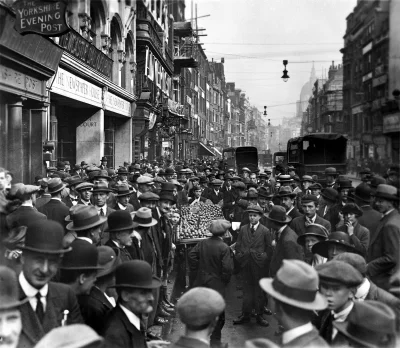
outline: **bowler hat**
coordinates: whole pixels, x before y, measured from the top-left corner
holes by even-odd
[[[107,163],[108,159],[104,156],[101,158],[101,162],[106,161]]]
[[[161,191],[166,192],[173,192],[176,188],[175,184],[170,182],[165,182],[161,184]]]
[[[156,277],[152,275],[152,271],[151,266],[148,262],[140,260],[134,260],[130,261],[124,262],[117,267],[115,272],[116,276],[116,280],[115,285],[110,287],[125,288],[141,288],[148,289],[159,288],[161,285],[161,281]]]
[[[66,184],[65,186],[60,178],[51,178],[48,182],[48,191],[51,195],[52,194],[62,191],[66,186]]]
[[[64,230],[63,226],[59,223],[55,221],[51,220],[39,220],[30,224],[27,230],[25,240],[25,245],[19,248],[24,251],[31,251],[46,254],[63,254],[67,252],[71,251],[71,248],[63,248],[63,244]]]
[[[339,261],[345,262],[349,264],[359,271],[363,277],[365,277],[367,272],[367,265],[364,257],[358,254],[345,252],[334,257],[334,260]]]
[[[332,188],[328,187],[322,190],[321,194],[324,198],[324,199],[328,200],[332,202],[336,202],[339,197],[338,191]]]
[[[68,253],[63,257],[60,269],[71,270],[97,270],[103,268],[98,266],[98,251],[96,246],[84,240],[79,239],[75,239],[70,245],[72,247],[72,251]]]
[[[30,298],[26,297],[22,300],[20,300],[19,292],[19,288],[16,274],[13,270],[5,266],[0,266],[0,311],[5,310],[9,310],[20,307],[22,304],[26,303]]]
[[[65,169],[65,163],[61,161],[57,162],[57,169]]]
[[[264,278],[259,281],[259,283],[262,289],[276,299],[292,306],[312,311],[313,310],[322,310],[328,307],[327,301],[325,297],[318,292],[319,280],[318,274],[314,268],[303,261],[284,259],[281,266],[276,274],[275,278]]]
[[[253,212],[251,213],[256,213],[261,215],[265,214],[264,213],[263,209],[259,206],[254,204],[252,204],[247,207],[246,212],[250,213]]]
[[[373,196],[377,198],[382,198],[386,200],[395,201],[399,201],[400,197],[399,196],[398,190],[395,186],[384,184],[379,184]]]
[[[286,224],[290,222],[292,219],[290,216],[286,215],[286,211],[285,208],[279,205],[274,205],[271,210],[266,216],[268,220],[282,224]]]
[[[167,167],[169,168],[166,168],[164,173],[166,173],[163,175],[173,175],[175,174],[175,170],[173,168]]]
[[[343,179],[338,181],[339,187],[338,189],[339,191],[343,189],[349,189],[353,188],[352,183],[352,181],[347,179]]]
[[[289,186],[282,186],[281,188],[280,186],[279,192],[277,196],[280,197],[292,197],[292,198],[296,197],[296,193],[293,193],[292,188]]]
[[[347,252],[359,253],[351,243],[350,236],[344,232],[337,231],[333,232],[329,235],[327,240],[316,243],[312,248],[312,254],[318,254],[328,259],[328,249],[329,245],[336,245],[344,247]]]
[[[112,191],[112,190],[108,188],[108,184],[103,182],[96,182],[93,187],[92,190],[93,193],[101,193],[103,192],[108,193]]]
[[[195,287],[184,294],[180,299],[177,306],[177,311],[182,322],[190,327],[197,328],[202,328],[209,325],[215,318],[223,313],[226,305],[224,300],[220,293],[213,289],[202,287]]]
[[[125,167],[119,167],[117,173],[117,174],[122,175],[127,175],[129,174],[127,168]]]
[[[107,217],[99,215],[96,208],[91,205],[89,206],[79,205],[77,209],[70,215],[71,222],[66,227],[67,230],[80,231],[95,227],[101,225],[107,221]]]
[[[325,174],[326,176],[330,175],[331,176],[336,176],[340,174],[335,170],[337,169],[333,167],[329,167],[325,169]]]
[[[319,204],[319,200],[318,200],[317,196],[311,194],[306,195],[308,194],[304,195],[301,199],[301,202],[304,203],[314,202],[317,206]]]
[[[125,210],[119,210],[112,212],[108,217],[108,227],[107,232],[115,232],[128,230],[132,230],[135,226],[132,221],[132,220],[131,216],[129,212]]]
[[[312,182],[312,183],[314,182],[313,178],[309,175],[303,175],[301,179],[302,182]]]
[[[338,283],[343,284],[350,287],[356,287],[360,285],[363,281],[363,277],[360,272],[356,270],[353,266],[345,262],[334,259],[328,262],[316,266],[316,271],[318,272],[320,279],[320,283],[336,284]]]
[[[342,207],[341,212],[343,214],[354,214],[358,216],[359,217],[363,215],[363,211],[361,209],[357,204],[353,203],[347,203],[346,205]]]
[[[388,339],[388,335],[390,335],[393,342],[395,341],[396,329],[396,315],[392,308],[391,308],[385,303],[378,301],[368,300],[370,301],[354,302],[354,306],[347,318],[345,322],[333,322],[334,327],[343,335],[351,341],[355,341],[357,345],[370,348],[382,347],[387,346]]]
[[[369,185],[365,183],[360,183],[355,189],[354,194],[353,194],[355,198],[367,203],[371,201],[371,193],[372,191]]]
[[[209,231],[214,235],[221,235],[223,234],[232,226],[230,222],[224,219],[217,219],[219,220],[215,220],[211,221],[211,223],[209,227]]]
[[[320,241],[324,241],[328,238],[329,232],[323,225],[317,224],[308,224],[310,225],[306,226],[305,233],[301,235],[297,238],[297,243],[304,246],[305,244],[305,238],[308,236],[312,236],[317,237]]]
[[[114,272],[117,266],[121,263],[121,259],[119,257],[120,252],[118,248],[114,249],[108,246],[104,245],[101,246],[97,247],[98,253],[98,263],[99,267],[103,267],[97,272],[97,278],[99,278],[107,275]]]
[[[140,201],[157,201],[161,198],[158,195],[152,192],[146,192],[142,194],[138,197],[139,202]]]
[[[125,183],[120,183],[122,184],[117,185],[114,190],[116,194],[115,195],[116,197],[120,197],[130,195],[133,193],[133,190],[130,189],[129,185]]]
[[[151,209],[144,207],[140,207],[135,213],[133,219],[133,223],[135,227],[139,226],[146,227],[150,227],[155,225],[158,223],[156,219],[152,218],[152,213]]]
[[[112,178],[108,175],[108,171],[106,170],[100,170],[94,177],[95,180],[100,178],[104,178],[110,181],[111,179]]]

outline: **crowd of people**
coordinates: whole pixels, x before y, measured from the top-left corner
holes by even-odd
[[[48,167],[46,177],[37,176],[34,183],[16,183],[8,170],[0,167],[0,214],[1,250],[0,283],[0,343],[15,347],[224,347],[222,330],[225,324],[226,290],[233,274],[243,299],[241,315],[233,321],[234,325],[250,325],[252,316],[261,327],[269,327],[268,316],[274,315],[279,325],[275,335],[281,347],[396,347],[400,330],[400,260],[399,167],[390,167],[385,178],[364,169],[361,183],[354,188],[351,180],[339,174],[334,167],[325,168],[324,176],[297,175],[294,167],[275,166],[274,171],[227,168],[222,161],[156,162],[125,163],[116,170],[107,166],[107,160],[104,156],[98,165],[84,162],[70,167],[69,162],[59,162],[56,167]],[[168,297],[167,285],[176,260],[176,248],[179,243],[177,228],[181,218],[179,213],[182,206],[194,206],[201,203],[220,205],[224,218],[209,223],[209,237],[193,245],[188,256],[191,289],[176,300]],[[165,325],[176,312],[185,327],[185,333],[176,343],[166,342],[151,331],[152,325]],[[246,341],[246,347],[274,347],[275,343],[263,338]]]

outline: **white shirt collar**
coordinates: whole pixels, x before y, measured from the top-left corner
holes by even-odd
[[[22,289],[29,301],[34,311],[36,311],[37,301],[37,300],[35,296],[39,291],[42,298],[41,298],[44,308],[45,311],[46,307],[46,297],[48,293],[48,284],[45,285],[39,290],[35,288],[29,283],[25,277],[23,272],[22,271],[19,275],[19,282]]]
[[[76,239],[79,239],[84,240],[90,243],[90,244],[94,244],[93,243],[92,239],[91,239],[87,237],[76,237]]]
[[[348,316],[353,308],[354,304],[354,302],[351,302],[351,304],[340,312],[338,313],[333,312],[335,311],[331,311],[331,312],[333,316],[333,320],[336,322],[344,322],[346,321]],[[334,339],[337,334],[338,330],[333,326],[332,333],[332,340]]]
[[[113,307],[116,307],[116,302],[114,297],[110,296],[108,296],[105,292],[103,293],[106,298]]]
[[[118,202],[119,203],[117,203],[120,209],[121,210],[125,210],[128,208],[124,206]]]
[[[315,222],[317,215],[316,213],[312,219],[311,217],[311,219],[305,216],[306,221],[311,221],[312,223],[316,223]]]
[[[258,221],[257,224],[253,225],[249,224],[251,225],[249,226],[254,228],[254,230],[258,230],[257,229],[260,223]]]
[[[30,200],[28,201],[26,201],[21,204],[21,206],[29,207],[33,207],[32,201]]]
[[[136,315],[121,304],[119,302],[119,305],[122,310],[125,314],[130,322],[130,323],[136,327],[136,329],[140,331],[140,320]]]
[[[57,200],[61,202],[62,201],[61,198],[57,197],[52,197],[51,200]]]
[[[106,215],[107,211],[107,204],[106,204],[102,207],[95,206],[97,210],[99,215],[100,215],[100,209],[103,209],[104,214]]]
[[[282,334],[282,344],[285,345],[297,338],[307,333],[312,331],[313,329],[311,322],[309,322],[305,324],[297,327],[293,329],[286,331]]]
[[[287,227],[287,224],[283,225],[279,230],[277,230],[278,235],[279,234]]]
[[[91,205],[90,200],[88,201],[86,201],[81,198],[82,199],[80,199],[82,203],[86,206],[87,206]]]
[[[371,284],[367,278],[364,278],[364,280],[362,284],[357,288],[357,291],[355,295],[356,300],[360,301],[364,301],[368,294],[370,290]]]
[[[113,243],[119,248],[123,248],[126,246],[121,246],[118,241],[112,240]]]

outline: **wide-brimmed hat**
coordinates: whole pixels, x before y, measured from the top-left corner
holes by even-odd
[[[98,265],[103,268],[98,270],[97,274],[97,278],[105,276],[114,272],[119,264],[121,264],[121,260],[119,256],[120,252],[118,248],[114,249],[106,245],[97,247],[98,251]]]
[[[336,202],[339,197],[339,195],[338,191],[332,188],[328,187],[322,190],[321,194],[324,198],[325,199],[334,202]]]
[[[392,201],[399,201],[400,197],[397,189],[395,186],[384,184],[380,184],[372,195],[373,196],[377,198],[381,198]]]
[[[69,188],[70,187],[71,187],[79,184],[83,182],[83,180],[79,175],[75,175],[70,177],[65,180]]]
[[[86,205],[78,204],[76,205],[72,205],[69,209],[69,215],[66,216],[64,220],[64,221],[69,222],[73,222],[72,217],[75,213],[77,211],[85,207],[86,207]]]
[[[71,222],[66,227],[67,230],[75,231],[79,231],[88,229],[97,226],[101,225],[107,221],[107,217],[99,215],[96,208],[93,206],[78,205],[77,207],[70,216]]]
[[[344,232],[337,231],[333,232],[329,235],[327,240],[316,243],[312,248],[312,254],[318,254],[328,259],[328,249],[329,245],[334,245],[343,246],[347,252],[359,253],[351,243],[350,236]]]
[[[271,210],[266,216],[268,220],[279,223],[280,224],[285,224],[289,223],[292,219],[290,216],[286,215],[286,211],[285,208],[279,205],[274,205]]]
[[[303,175],[301,179],[302,182],[307,182],[305,181],[313,183],[314,181],[312,177],[313,176],[307,175]]]
[[[261,215],[265,214],[264,213],[263,209],[259,206],[255,204],[252,204],[247,207],[246,212],[250,213],[251,212],[256,213]]]
[[[336,169],[337,168],[331,167],[329,167],[325,169],[325,175],[328,176],[328,175],[335,176],[339,175],[339,174]]]
[[[5,310],[9,310],[14,309],[19,307],[25,303],[30,299],[27,297],[20,301],[19,292],[19,288],[16,274],[13,270],[9,268],[4,266],[0,266],[0,311]]]
[[[144,207],[142,207],[135,212],[133,219],[133,223],[135,227],[139,226],[144,227],[150,227],[155,225],[158,223],[157,220],[152,217],[152,213],[151,209]]]
[[[342,284],[351,287],[356,287],[360,285],[363,281],[363,277],[360,272],[348,263],[334,259],[330,261],[316,266],[316,271],[318,272],[320,279],[320,283],[329,284]]]
[[[29,251],[41,253],[46,254],[63,254],[67,252],[71,251],[71,248],[64,248],[63,245],[64,230],[63,226],[59,223],[55,221],[51,220],[39,220],[30,224],[26,232],[25,241],[25,245],[19,248],[24,251]]]
[[[357,204],[353,203],[347,203],[346,205],[342,207],[341,212],[343,214],[354,214],[358,216],[359,217],[363,215],[363,211],[361,209]]]
[[[134,260],[130,261],[124,262],[117,267],[115,272],[116,276],[116,281],[114,285],[110,287],[125,288],[138,288],[149,289],[158,288],[161,286],[161,282],[159,278],[155,277],[152,272],[151,266],[148,262],[140,260]]]
[[[130,195],[134,192],[133,191],[129,186],[129,185],[125,183],[122,183],[118,185],[114,188],[115,195],[116,197],[120,197]]]
[[[368,300],[370,301],[354,302],[354,306],[345,322],[333,322],[334,327],[342,334],[363,347],[373,348],[386,346],[387,335],[390,335],[394,338],[396,334],[396,314],[388,305],[379,301]]]
[[[146,192],[140,195],[138,198],[139,201],[159,201],[160,197],[156,194],[152,192],[148,191],[150,192]]]
[[[105,178],[106,179],[109,181],[111,180],[111,177],[109,175],[107,170],[99,170],[99,172],[95,175],[94,175],[93,179]]]
[[[103,192],[104,193],[108,193],[112,191],[108,186],[108,184],[103,182],[96,182],[92,188],[92,192],[95,193],[99,193]]]
[[[133,224],[132,219],[130,213],[126,210],[119,210],[112,212],[108,217],[108,227],[106,231],[109,232],[116,232],[134,229],[135,225]]]
[[[293,178],[289,175],[285,175],[284,174],[280,175],[277,179],[277,182],[281,183],[292,182],[293,182]]]
[[[281,186],[279,190],[279,192],[277,196],[281,198],[284,197],[292,197],[292,198],[296,197],[296,193],[293,192],[291,187],[289,186]]]
[[[284,303],[300,308],[312,311],[313,310],[322,310],[328,307],[327,301],[325,297],[318,292],[319,280],[318,274],[313,267],[302,261],[298,260],[294,260],[284,259],[281,266],[276,274],[275,278],[264,278],[259,281],[259,283],[262,289],[276,299]]]
[[[371,200],[371,195],[372,191],[369,185],[363,182],[364,183],[359,184],[355,189],[353,195],[355,198],[367,203],[369,203]]]
[[[297,243],[303,246],[305,245],[305,238],[308,236],[313,236],[318,238],[322,241],[326,240],[327,239],[329,235],[329,231],[322,225],[318,224],[308,224],[310,225],[306,226],[305,232],[304,234],[299,236],[297,240]]]
[[[62,191],[66,186],[59,177],[57,178],[51,178],[48,182],[48,191],[51,195],[52,194]]]
[[[72,251],[68,253],[63,257],[60,269],[69,270],[98,270],[102,268],[98,264],[98,251],[96,246],[84,240],[76,239],[70,244]]]
[[[214,235],[221,235],[223,234],[232,226],[230,222],[224,219],[217,219],[219,220],[215,220],[211,221],[211,223],[209,227],[209,231]]]

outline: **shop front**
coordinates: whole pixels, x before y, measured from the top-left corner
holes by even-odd
[[[400,156],[399,146],[400,140],[400,112],[396,112],[383,116],[383,133],[388,137],[389,143],[389,147],[391,154],[391,159],[393,163],[398,163]]]

